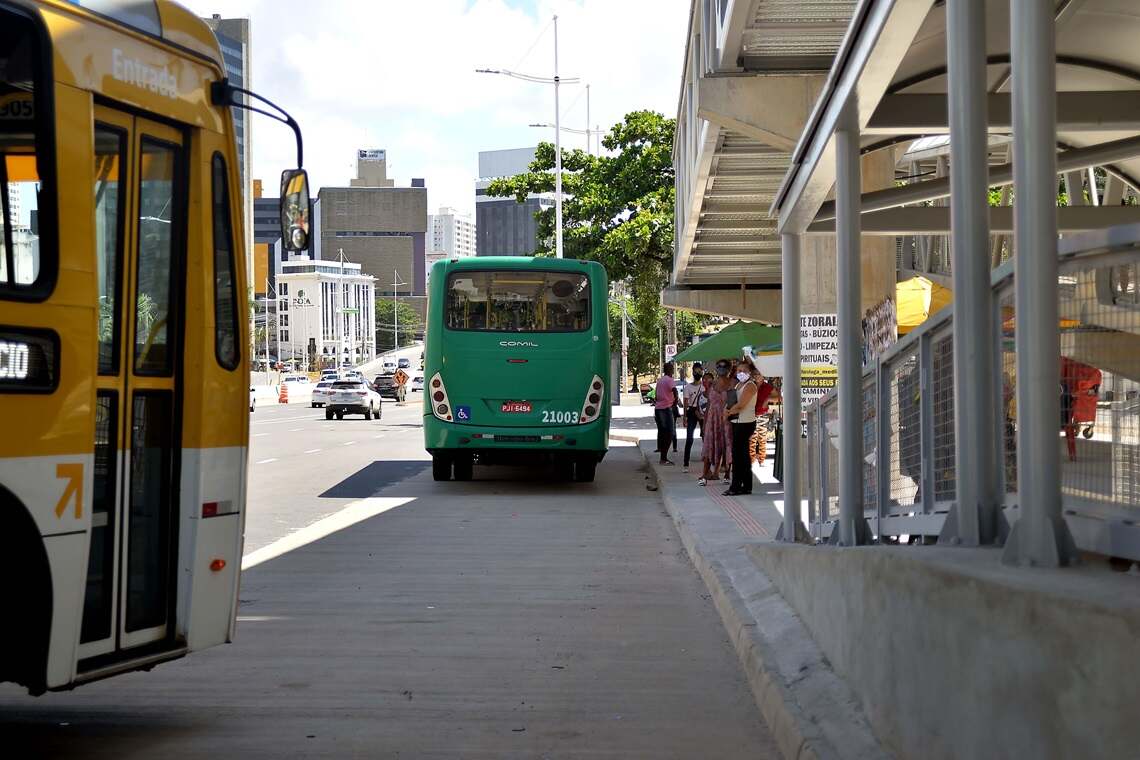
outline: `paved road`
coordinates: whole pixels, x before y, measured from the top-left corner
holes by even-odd
[[[656,496],[645,489],[640,459],[632,447],[614,448],[591,485],[552,482],[548,473],[476,468],[475,483],[434,483],[421,447],[417,408],[391,405],[381,421],[326,423],[319,410],[265,407],[255,413],[247,558],[258,563],[244,573],[238,641],[153,670],[33,700],[10,686],[0,687],[0,736],[16,757],[170,758],[287,757],[436,758],[744,758],[778,757],[714,610]]]

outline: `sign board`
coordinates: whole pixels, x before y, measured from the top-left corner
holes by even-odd
[[[360,149],[358,152],[358,159],[374,161],[382,161],[386,159],[386,151],[382,149]]]
[[[671,361],[677,354],[677,344],[665,344],[665,361]]]
[[[801,335],[800,339],[802,400],[809,403],[823,396],[836,386],[838,377],[838,328],[837,315],[833,313],[801,315]]]

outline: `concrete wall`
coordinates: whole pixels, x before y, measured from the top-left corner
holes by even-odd
[[[1136,647],[1140,639],[1140,587],[1136,578],[1091,566],[1057,570],[1010,568],[1000,564],[1000,549],[877,547],[842,549],[766,544],[750,550],[753,559],[799,615],[834,668],[856,693],[880,741],[900,758],[1137,758],[1140,745],[1140,681]]]
[[[354,187],[350,188],[321,188],[320,193],[321,241],[322,257],[335,261],[338,249],[343,249],[348,260],[362,265],[362,272],[378,277],[377,292],[390,292],[394,270],[407,285],[400,288],[401,293],[424,294],[427,221],[427,190],[421,187],[399,188]]]

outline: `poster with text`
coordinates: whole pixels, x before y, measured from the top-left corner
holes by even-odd
[[[801,336],[800,343],[802,400],[806,404],[820,398],[836,386],[838,375],[838,332],[837,315],[833,313],[801,315]]]

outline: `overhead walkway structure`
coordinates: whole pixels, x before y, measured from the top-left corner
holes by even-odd
[[[756,558],[860,699],[877,734],[897,757],[1108,756],[1134,751],[1140,730],[1125,718],[1139,696],[1126,648],[1107,631],[1140,624],[1140,594],[1127,581],[1140,572],[1140,48],[1140,4],[1130,0],[871,0],[843,3],[695,0],[678,117],[676,252],[664,304],[784,324],[784,430],[807,429],[805,438],[785,440],[782,542],[814,545],[755,551]],[[863,340],[869,287],[886,244],[894,281],[923,277],[951,292],[952,303],[886,348]],[[820,296],[832,295],[838,327],[838,386],[827,397],[803,404],[798,349],[800,316],[819,309]],[[819,251],[830,247],[832,267],[822,295]],[[783,48],[764,35],[798,28]]]

